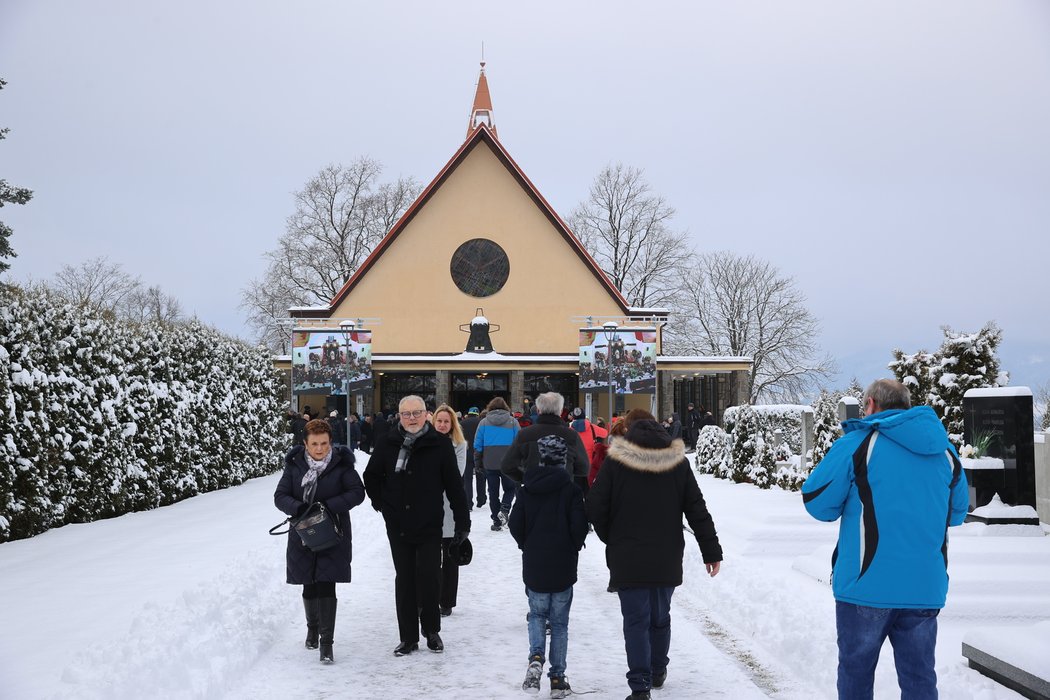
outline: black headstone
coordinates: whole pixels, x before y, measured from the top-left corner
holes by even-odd
[[[963,402],[964,418],[964,440],[973,446],[976,437],[991,436],[991,440],[983,456],[1002,458],[1005,467],[1004,482],[999,495],[1003,502],[1010,505],[1036,505],[1033,400],[1030,389],[1026,387],[1010,387],[990,389],[972,389],[966,392]]]

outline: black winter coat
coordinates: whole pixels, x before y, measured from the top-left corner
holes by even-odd
[[[515,436],[501,463],[501,472],[517,483],[521,483],[525,472],[530,468],[539,465],[537,442],[540,438],[550,435],[562,436],[569,448],[565,468],[582,488],[586,487],[590,463],[585,446],[576,431],[555,415],[539,414],[536,423],[519,431]]]
[[[288,584],[305,584],[319,582],[351,582],[352,535],[349,511],[363,501],[366,492],[354,467],[354,456],[347,448],[333,446],[334,453],[328,466],[318,478],[314,501],[323,501],[334,514],[344,535],[343,541],[335,547],[316,553],[307,548],[294,530],[289,532],[286,550],[286,579]],[[277,508],[289,516],[296,516],[304,502],[302,480],[308,470],[304,445],[294,447],[287,453],[283,472],[274,495],[274,502]]]
[[[347,445],[347,426],[346,419],[338,417],[329,417],[327,420],[331,429],[331,439],[334,444],[343,445]]]
[[[406,466],[402,473],[395,472],[396,462],[403,440],[401,430],[395,427],[387,431],[385,435],[376,445],[364,473],[365,489],[374,508],[383,514],[388,535],[400,537],[406,542],[417,543],[429,539],[442,537],[444,506],[443,495],[447,495],[454,517],[456,531],[470,532],[470,517],[462,479],[454,447],[450,438],[429,427],[427,432],[416,440]]]
[[[573,483],[568,472],[560,468],[535,466],[526,470],[522,486],[518,491],[508,522],[510,531],[522,552],[522,578],[527,587],[536,592],[561,592],[577,582],[578,553],[584,544],[588,529],[582,490]]]
[[[467,444],[466,465],[467,472],[473,471],[475,466],[473,445],[476,435],[478,426],[482,420],[479,415],[467,415],[461,422],[461,429]]]
[[[713,522],[684,451],[684,443],[679,439],[672,441],[665,430],[655,421],[639,421],[632,426],[625,437],[614,440],[587,498],[586,511],[598,537],[606,544],[606,560],[611,573],[610,585],[617,588],[679,586],[682,582],[684,543],[682,519],[683,514],[697,539],[705,564],[722,561],[722,553]]]

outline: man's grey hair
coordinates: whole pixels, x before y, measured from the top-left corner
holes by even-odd
[[[402,398],[399,402],[398,409],[400,413],[406,402],[417,401],[421,404],[423,409],[426,410],[426,403],[423,398],[417,395],[409,395]]]
[[[865,402],[869,398],[873,400],[877,409],[881,411],[899,409],[905,410],[911,408],[911,397],[908,388],[900,382],[890,379],[878,379],[869,386],[864,394]]]
[[[560,415],[564,405],[564,397],[560,394],[556,392],[548,392],[537,395],[535,403],[538,414],[543,414]]]

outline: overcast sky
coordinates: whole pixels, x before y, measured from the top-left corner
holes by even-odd
[[[617,161],[644,169],[651,186],[677,209],[675,225],[689,232],[699,250],[727,249],[768,259],[795,279],[824,328],[819,345],[839,361],[841,387],[855,374],[863,383],[883,375],[893,347],[937,349],[943,324],[969,331],[995,319],[1005,331],[1001,356],[1014,384],[1038,385],[1050,379],[1050,323],[1046,314],[1050,254],[1050,8],[1046,0],[899,0],[866,3],[838,0],[695,2],[403,2],[184,0],[179,2],[0,0],[0,117],[11,132],[0,145],[0,177],[36,192],[29,205],[0,209],[0,219],[14,228],[11,279],[49,278],[61,267],[102,255],[179,298],[187,310],[230,333],[249,336],[238,306],[242,287],[264,270],[263,252],[273,248],[293,208],[292,194],[323,166],[369,155],[385,164],[384,180],[407,174],[428,183],[463,142],[483,43],[500,140],[563,217],[582,199],[602,166]]]

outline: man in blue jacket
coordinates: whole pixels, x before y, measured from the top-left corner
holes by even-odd
[[[968,511],[968,489],[957,454],[936,414],[927,406],[910,408],[910,393],[902,383],[880,378],[867,389],[864,401],[866,417],[843,422],[845,434],[837,440],[803,485],[803,501],[808,512],[819,521],[840,520],[838,544],[832,559],[838,643],[838,698],[859,699],[873,697],[874,673],[883,642],[890,637],[902,698],[937,698],[935,654],[938,611],[944,606],[948,587],[947,562],[947,527],[962,524]]]

